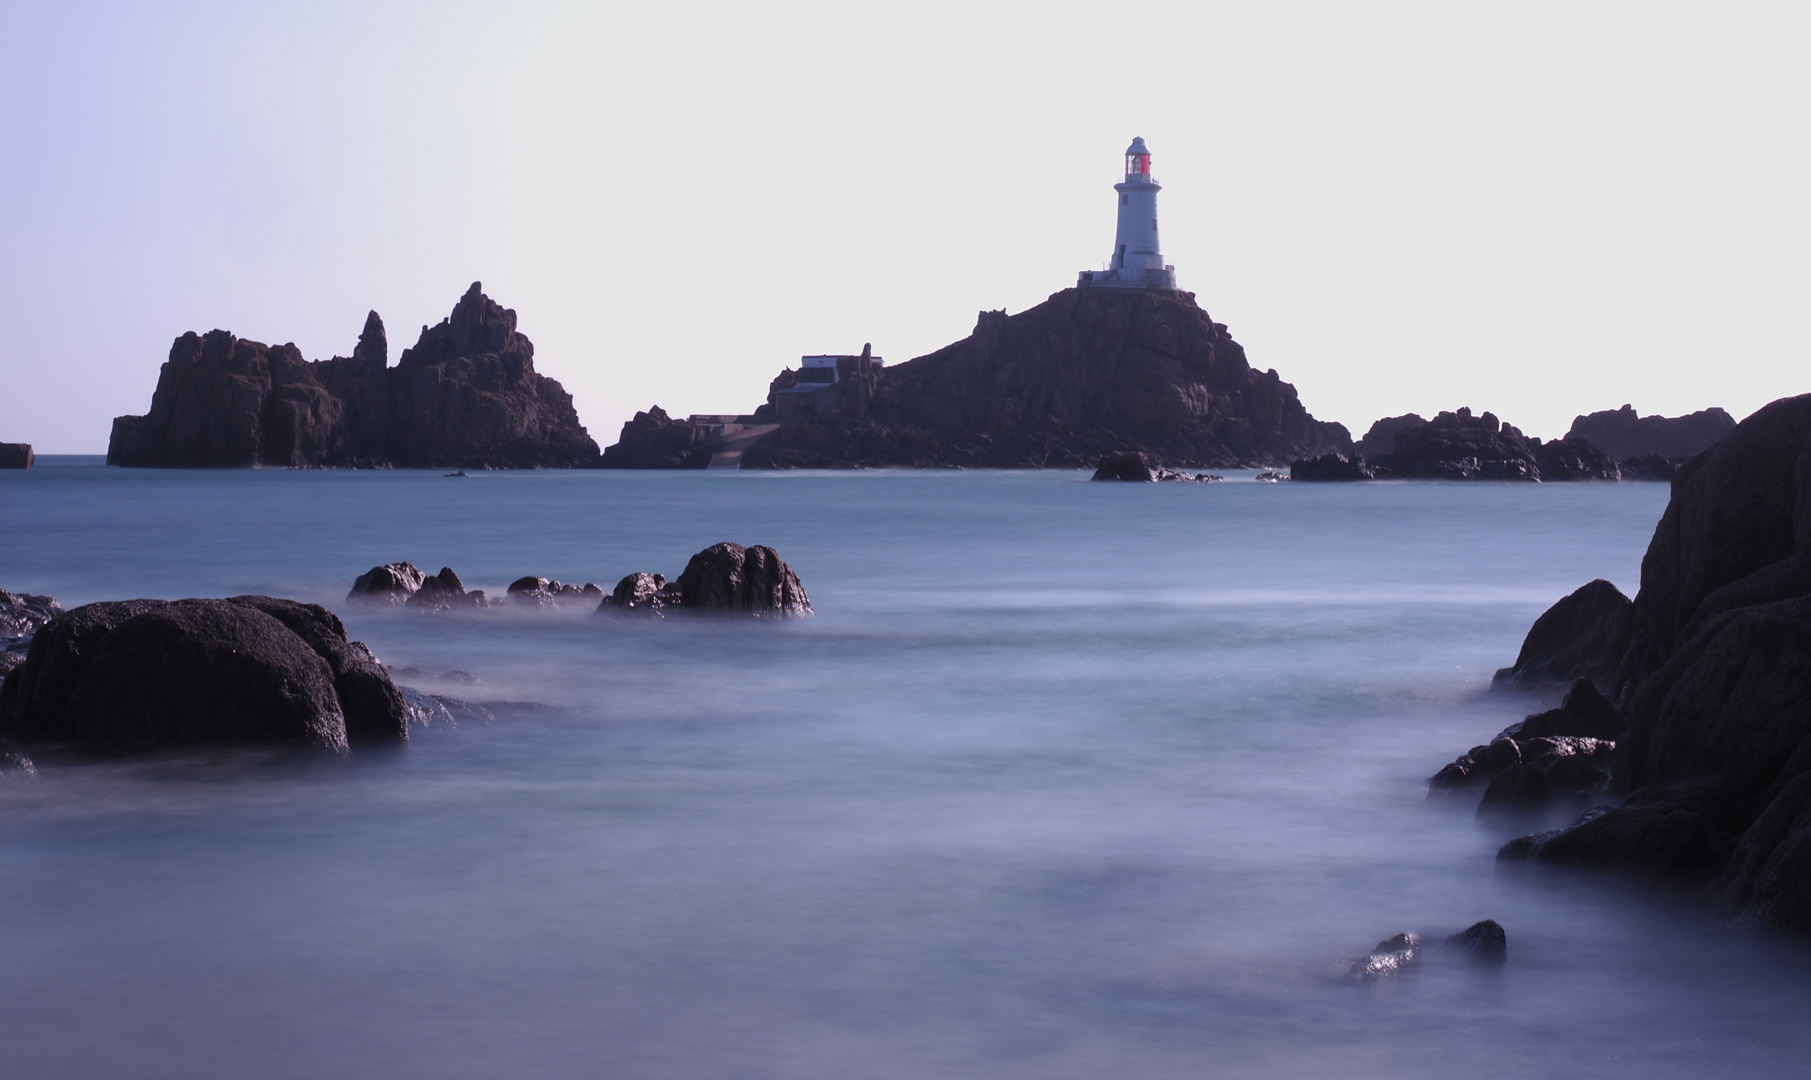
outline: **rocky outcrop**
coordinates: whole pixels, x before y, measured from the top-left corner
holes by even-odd
[[[31,444],[21,443],[0,443],[0,469],[31,469],[35,463],[35,455]]]
[[[1580,678],[1592,681],[1600,690],[1609,691],[1616,685],[1617,670],[1630,644],[1633,604],[1614,584],[1598,578],[1558,601],[1534,622],[1513,665],[1496,671],[1491,689],[1530,692],[1571,685]]]
[[[1712,408],[1677,417],[1667,417],[1659,415],[1639,416],[1631,405],[1626,404],[1617,410],[1605,410],[1576,417],[1565,438],[1569,440],[1584,440],[1623,461],[1634,458],[1653,457],[1664,459],[1688,458],[1710,447],[1736,427],[1736,421],[1722,408]]]
[[[1315,459],[1297,461],[1291,464],[1290,479],[1300,481],[1323,482],[1367,480],[1376,479],[1376,471],[1368,464],[1363,456],[1330,453]]]
[[[190,746],[290,744],[343,751],[351,739],[395,741],[406,738],[407,717],[401,695],[362,644],[348,641],[338,618],[318,606],[250,595],[229,600],[139,600],[85,605],[55,617],[36,633],[26,662],[9,674],[0,690],[0,734],[17,741],[61,743],[96,752],[131,753]]]
[[[1105,455],[1101,458],[1091,479],[1096,481],[1151,482],[1157,479],[1143,453],[1132,451],[1119,451]]]
[[[1421,944],[1419,936],[1411,932],[1405,932],[1379,942],[1369,954],[1353,963],[1348,974],[1355,983],[1368,984],[1401,973],[1417,962],[1421,954]]]
[[[1499,812],[1542,811],[1560,800],[1597,795],[1606,785],[1623,724],[1613,705],[1598,692],[1591,680],[1579,678],[1557,708],[1531,715],[1506,729],[1489,743],[1476,746],[1428,779],[1430,797],[1485,787],[1479,806],[1480,816]]]
[[[402,562],[375,567],[357,578],[347,596],[347,601],[365,601],[389,604],[403,604],[421,588],[425,575],[410,563]]]
[[[1315,421],[1277,372],[1253,370],[1239,344],[1185,292],[1069,288],[1019,315],[982,311],[971,336],[900,365],[852,367],[835,413],[782,416],[772,398],[794,385],[777,379],[763,411],[781,425],[743,453],[743,468],[951,467],[1080,468],[1114,451],[1142,451],[1153,466],[1263,466],[1350,449],[1350,435],[1340,425]],[[692,462],[676,433],[666,460]],[[625,461],[634,448],[625,436]]]
[[[443,322],[423,329],[417,342],[390,368],[384,327],[376,312],[370,313],[352,357],[308,362],[293,344],[270,346],[219,330],[176,338],[146,415],[115,419],[107,460],[115,465],[168,467],[263,466],[539,468],[595,466],[599,455],[561,385],[534,370],[532,342],[517,330],[517,313],[492,302],[475,282]]]
[[[716,441],[701,428],[685,420],[674,419],[657,405],[644,412],[638,412],[624,425],[618,442],[605,449],[601,462],[602,467],[629,469],[701,469],[708,466]]]
[[[1612,777],[1618,805],[1594,808],[1568,828],[1511,842],[1500,856],[1704,880],[1726,908],[1756,926],[1811,935],[1811,819],[1804,811],[1811,788],[1811,395],[1774,401],[1683,467],[1642,564],[1641,587],[1630,609],[1630,644],[1616,670],[1617,701],[1626,730],[1618,741]]]
[[[1377,420],[1360,444],[1360,456],[1349,459],[1339,455],[1298,460],[1291,465],[1292,477],[1319,480],[1357,480],[1387,478],[1452,480],[1518,480],[1522,481],[1617,480],[1621,476],[1614,458],[1586,442],[1574,439],[1546,442],[1526,435],[1488,412],[1476,417],[1467,407],[1425,420],[1414,414]]]
[[[721,542],[694,555],[676,580],[668,581],[663,575],[642,573],[627,575],[599,606],[599,611],[661,615],[676,608],[691,612],[768,617],[800,617],[812,614],[811,604],[797,576],[772,548]]]
[[[537,576],[529,576],[518,579],[507,587],[506,598],[511,604],[542,609],[557,608],[569,603],[595,608],[605,595],[599,586],[588,582],[581,586]]]

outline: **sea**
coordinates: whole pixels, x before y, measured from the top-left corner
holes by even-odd
[[[1686,890],[1494,859],[1505,839],[1554,822],[1477,820],[1474,799],[1429,798],[1426,777],[1543,702],[1485,694],[1537,614],[1579,584],[1603,576],[1630,593],[1668,489],[1658,484],[1261,483],[1238,471],[1216,484],[1102,484],[1078,472],[720,472],[120,471],[89,457],[45,457],[29,472],[0,473],[0,587],[85,601],[265,593],[327,604],[405,685],[459,702],[398,747],[333,754],[246,750],[107,762],[39,755],[36,778],[0,778],[0,1073],[18,1078],[635,1078],[1764,1077],[1801,1075],[1811,1055],[1811,953],[1726,931]],[[804,582],[816,615],[794,621],[611,617],[580,608],[427,614],[346,602],[354,577],[402,559],[496,595],[525,574],[609,587],[635,570],[677,575],[693,552],[723,540],[774,546]],[[1348,977],[1353,960],[1403,930],[1426,942],[1417,966],[1367,986]],[[1439,943],[1483,918],[1506,928],[1507,962],[1479,965]]]

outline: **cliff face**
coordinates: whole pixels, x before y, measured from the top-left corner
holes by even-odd
[[[107,456],[109,464],[158,467],[256,466],[425,467],[582,467],[596,464],[598,453],[560,384],[534,372],[532,343],[516,330],[516,313],[491,301],[475,282],[445,321],[424,331],[395,367],[387,367],[387,339],[378,313],[371,312],[352,357],[309,363],[292,344],[271,347],[218,330],[178,337],[162,370],[148,414],[116,418]]]
[[[744,468],[831,468],[897,466],[1081,467],[1114,450],[1142,451],[1154,465],[1228,467],[1284,464],[1295,458],[1351,449],[1350,435],[1341,425],[1316,421],[1300,403],[1295,390],[1273,371],[1254,371],[1224,325],[1214,323],[1190,293],[1071,288],[1018,315],[983,311],[970,337],[901,365],[855,371],[835,415],[773,416],[773,400],[756,414],[779,420],[780,428],[743,453]],[[625,427],[624,445],[642,434]],[[774,390],[791,385],[783,372]]]

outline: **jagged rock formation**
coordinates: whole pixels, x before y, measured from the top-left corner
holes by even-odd
[[[386,334],[377,312],[370,312],[352,357],[308,363],[293,344],[269,346],[220,330],[178,337],[162,370],[149,413],[115,419],[107,459],[111,465],[156,467],[267,466],[532,468],[595,466],[599,454],[559,383],[534,371],[532,342],[516,330],[517,314],[487,298],[475,281],[445,321],[422,330],[418,343],[388,368]]]
[[[715,445],[703,430],[688,421],[673,419],[656,404],[645,412],[637,412],[633,418],[624,424],[619,441],[604,450],[601,462],[603,468],[654,469],[706,468]]]
[[[1252,370],[1240,345],[1185,292],[1069,288],[1019,315],[983,311],[971,336],[937,351],[892,367],[850,365],[835,414],[778,416],[773,399],[797,373],[781,373],[760,416],[772,416],[781,426],[742,454],[743,468],[950,467],[1085,467],[1114,451],[1142,451],[1153,466],[1276,466],[1296,458],[1350,450],[1350,435],[1341,425],[1316,421],[1275,371]],[[637,449],[650,439],[626,425],[619,460],[658,461]],[[662,435],[683,451],[690,436]],[[681,466],[703,462],[682,456]]]
[[[1576,417],[1565,438],[1585,440],[1623,461],[1650,456],[1666,459],[1686,458],[1707,449],[1736,427],[1736,421],[1724,409],[1714,407],[1678,417],[1667,417],[1659,415],[1639,416],[1631,405],[1626,404],[1617,410],[1605,410]]]
[[[348,641],[341,620],[320,606],[261,596],[228,599],[138,600],[89,604],[58,615],[36,631],[27,660],[0,683],[0,735],[23,742],[47,741],[108,753],[144,752],[183,746],[285,743],[344,751],[350,741],[399,741],[407,738],[407,711],[401,693],[362,643]]]
[[[35,455],[31,444],[19,443],[0,443],[0,469],[31,469],[35,463]]]
[[[1488,412],[1476,417],[1467,407],[1425,420],[1414,414],[1377,420],[1358,445],[1384,451],[1368,461],[1362,453],[1349,458],[1342,455],[1296,460],[1291,467],[1292,476],[1299,479],[1332,481],[1389,478],[1457,480],[1618,480],[1621,475],[1614,459],[1586,441],[1571,439],[1546,442],[1526,435]]]
[[[1682,467],[1642,564],[1641,587],[1630,609],[1629,642],[1615,664],[1616,697],[1626,730],[1617,743],[1612,779],[1619,805],[1594,808],[1568,829],[1522,838],[1505,846],[1500,856],[1692,878],[1706,883],[1724,909],[1757,926],[1811,935],[1811,395],[1776,400]],[[1585,619],[1583,632],[1607,643]]]

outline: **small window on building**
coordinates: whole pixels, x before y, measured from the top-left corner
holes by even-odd
[[[1120,197],[1120,205],[1127,205],[1129,200],[1126,194],[1122,193]]]

